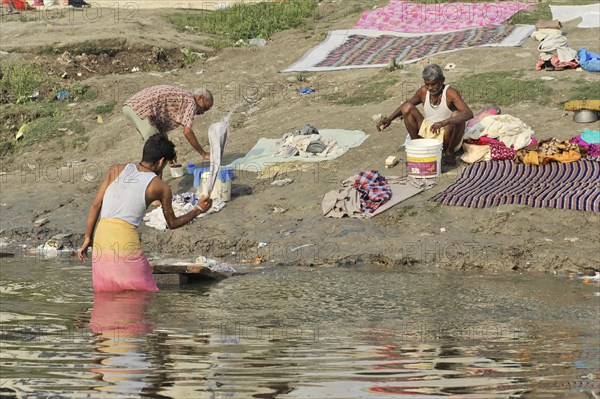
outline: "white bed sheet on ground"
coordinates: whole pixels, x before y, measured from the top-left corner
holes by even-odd
[[[582,5],[575,6],[575,5],[556,6],[552,5],[550,7],[553,19],[565,22],[579,18],[583,18],[582,22],[577,25],[578,28],[600,28],[600,3],[594,3],[596,4]]]
[[[261,138],[253,148],[243,157],[237,159],[228,165],[227,167],[239,170],[244,170],[258,173],[262,172],[264,168],[274,164],[288,162],[317,162],[335,159],[344,154],[350,148],[359,146],[369,137],[366,133],[357,130],[331,129],[319,129],[319,134],[334,139],[341,150],[324,156],[315,155],[308,157],[301,156],[283,157],[274,155],[280,143],[281,139],[271,139]]]

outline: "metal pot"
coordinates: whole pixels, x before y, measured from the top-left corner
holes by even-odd
[[[598,111],[592,110],[587,110],[583,109],[585,110],[579,110],[574,112],[574,114],[573,118],[575,122],[582,123],[587,123],[594,122],[600,119],[600,116],[598,115]]]

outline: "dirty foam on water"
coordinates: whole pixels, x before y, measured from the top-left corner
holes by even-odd
[[[94,294],[91,290],[91,268],[80,264],[5,260],[0,265],[1,397],[106,398],[168,397],[219,398],[573,398],[598,398],[600,370],[598,286],[546,275],[515,275],[417,274],[371,267],[311,269],[283,268],[235,277],[217,283],[165,288],[157,293],[124,293]]]

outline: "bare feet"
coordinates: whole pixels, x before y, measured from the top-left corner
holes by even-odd
[[[457,164],[456,158],[454,153],[452,152],[447,152],[443,154],[442,161],[442,165],[445,166],[456,166]]]

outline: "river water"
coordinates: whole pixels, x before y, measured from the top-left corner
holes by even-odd
[[[90,264],[3,260],[0,265],[1,313],[0,397],[47,398],[525,398],[599,398],[600,385],[599,308],[598,285],[551,275],[494,275],[417,273],[366,266],[351,268],[283,268],[255,271],[219,282],[164,287],[158,293],[126,293],[94,294],[91,290],[91,269]]]

